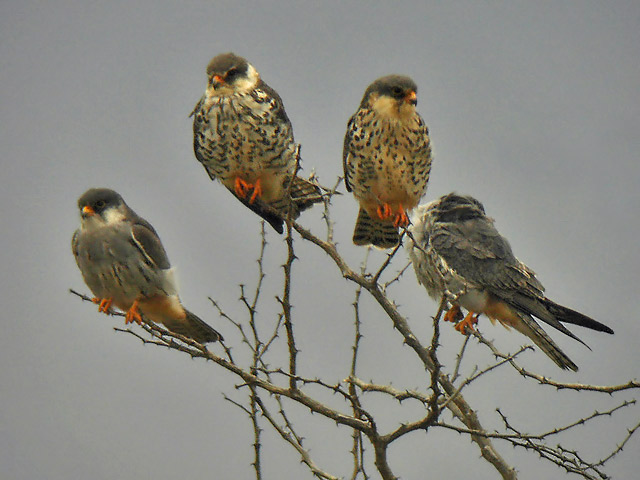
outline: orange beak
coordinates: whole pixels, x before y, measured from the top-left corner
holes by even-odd
[[[212,86],[215,88],[226,83],[225,79],[221,76],[219,75],[215,75],[212,80]]]
[[[417,105],[417,96],[415,91],[410,91],[404,98],[405,102],[409,103],[412,105]]]
[[[91,216],[95,215],[95,210],[91,207],[87,205],[82,208],[82,216],[85,217]]]

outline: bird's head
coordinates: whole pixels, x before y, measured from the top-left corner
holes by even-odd
[[[260,79],[259,74],[254,67],[243,58],[232,53],[225,53],[217,56],[212,59],[208,65],[207,71],[208,80],[207,91],[208,96],[228,96],[236,94],[241,94],[249,92],[256,87]]]
[[[110,189],[102,188],[92,188],[85,192],[78,200],[78,207],[80,211],[82,228],[94,228],[114,224],[125,220],[130,214],[130,210],[120,195],[116,192]]]
[[[424,212],[438,222],[455,223],[477,218],[486,217],[484,206],[476,199],[468,195],[461,195],[454,192],[443,196],[427,205]]]
[[[414,114],[417,103],[417,86],[413,80],[407,76],[395,75],[390,75],[380,78],[373,82],[366,90],[362,102],[361,107],[367,107],[371,108],[384,117],[392,118],[403,119]]]

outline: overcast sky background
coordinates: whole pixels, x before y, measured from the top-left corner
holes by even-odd
[[[70,251],[70,237],[79,224],[76,200],[88,187],[105,186],[119,191],[131,207],[156,227],[179,274],[183,303],[222,332],[239,356],[242,349],[237,333],[216,314],[207,297],[217,298],[231,316],[244,320],[238,284],[255,285],[260,221],[218,184],[212,183],[193,155],[190,112],[205,89],[205,66],[214,54],[229,51],[245,56],[281,95],[302,148],[304,173],[315,169],[322,182],[331,186],[342,172],[342,141],[347,121],[370,81],[389,73],[409,74],[418,84],[418,108],[430,128],[435,158],[425,202],[453,190],[479,198],[519,257],[537,272],[550,297],[612,326],[615,336],[571,328],[593,351],[556,332],[551,334],[581,369],[578,373],[562,372],[540,352],[527,353],[521,362],[528,368],[563,381],[613,385],[639,376],[640,198],[640,4],[636,2],[395,2],[383,6],[368,2],[49,1],[4,1],[0,3],[0,61],[2,173],[2,277],[3,333],[0,337],[0,474],[5,479],[251,478],[252,432],[247,416],[222,398],[223,391],[241,401],[245,392],[233,390],[237,379],[220,368],[165,349],[144,346],[134,337],[112,331],[123,319],[105,316],[67,292],[70,287],[88,293]],[[319,250],[297,241],[294,296],[301,373],[335,382],[347,376],[353,325],[353,288]],[[601,396],[558,391],[533,385],[504,369],[471,386],[465,395],[487,429],[501,427],[494,409],[498,406],[523,430],[534,433],[578,419],[634,395]],[[469,440],[444,430],[409,436],[391,449],[391,465],[401,478],[498,478]],[[361,377],[403,388],[425,388],[425,374],[380,309],[364,295]],[[337,476],[351,475],[349,430],[293,407],[294,418],[317,464]],[[608,454],[638,420],[638,407],[581,428],[558,441],[594,460]],[[409,271],[391,292],[418,335],[428,342],[434,305]],[[312,478],[294,451],[268,430],[265,436],[265,478]],[[266,266],[270,285],[264,292],[261,320],[267,332],[273,323],[286,249],[281,238],[269,230]],[[358,205],[349,193],[334,199],[335,236],[341,252],[354,268],[366,251],[350,244]],[[496,442],[497,450],[528,479],[560,477],[563,472],[530,454]],[[616,478],[631,478],[640,466],[636,437],[606,471]],[[480,328],[505,351],[514,351],[527,340],[481,320]],[[371,396],[370,408],[389,420],[386,429],[416,417]],[[441,361],[451,367],[463,338],[446,325],[442,334]],[[466,371],[491,361],[485,350],[473,342]],[[319,207],[301,219],[318,234],[324,233]],[[390,271],[404,267],[406,255],[401,251]],[[385,255],[375,251],[371,263],[379,265]]]

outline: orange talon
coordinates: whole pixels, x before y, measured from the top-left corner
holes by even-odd
[[[377,211],[378,216],[381,220],[385,220],[386,219],[392,215],[392,210],[389,204],[388,203],[384,203],[384,204],[378,206]]]
[[[392,209],[390,205],[386,203],[384,205],[384,210],[385,218],[387,218],[391,216],[392,214]]]
[[[261,180],[259,179],[258,178],[254,186],[254,190],[252,195],[249,201],[250,204],[253,204],[256,199],[261,197],[263,192],[262,191]]]
[[[473,311],[469,311],[467,315],[463,320],[456,324],[454,328],[464,335],[468,334],[467,333],[467,327],[470,331],[474,331],[474,325],[476,325],[478,321],[479,313],[475,315]]]
[[[239,177],[236,177],[234,184],[234,190],[236,194],[241,198],[245,199],[248,193],[253,187],[253,185],[249,184]]]
[[[394,225],[396,228],[400,227],[404,227],[408,225],[409,223],[409,219],[404,210],[400,205],[399,211],[396,216],[394,221]]]
[[[460,307],[456,304],[455,304],[447,311],[443,318],[443,321],[448,322],[456,323],[461,320],[463,316]]]
[[[112,304],[113,299],[111,298],[106,298],[102,299],[96,297],[92,298],[92,303],[98,304],[98,311],[107,314],[111,314],[110,308]]]
[[[140,325],[142,324],[142,318],[138,310],[138,300],[135,300],[132,305],[127,312],[125,318],[125,324],[133,323],[134,321]]]

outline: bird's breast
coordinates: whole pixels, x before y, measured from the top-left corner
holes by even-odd
[[[264,92],[255,92],[251,95],[240,95],[229,97],[220,97],[206,98],[197,114],[194,124],[194,143],[199,160],[222,181],[231,180],[231,176],[239,172],[244,172],[244,178],[254,177],[266,169],[293,171],[295,167],[295,145],[290,124],[282,119],[277,111],[278,107],[274,100],[269,98]]]

